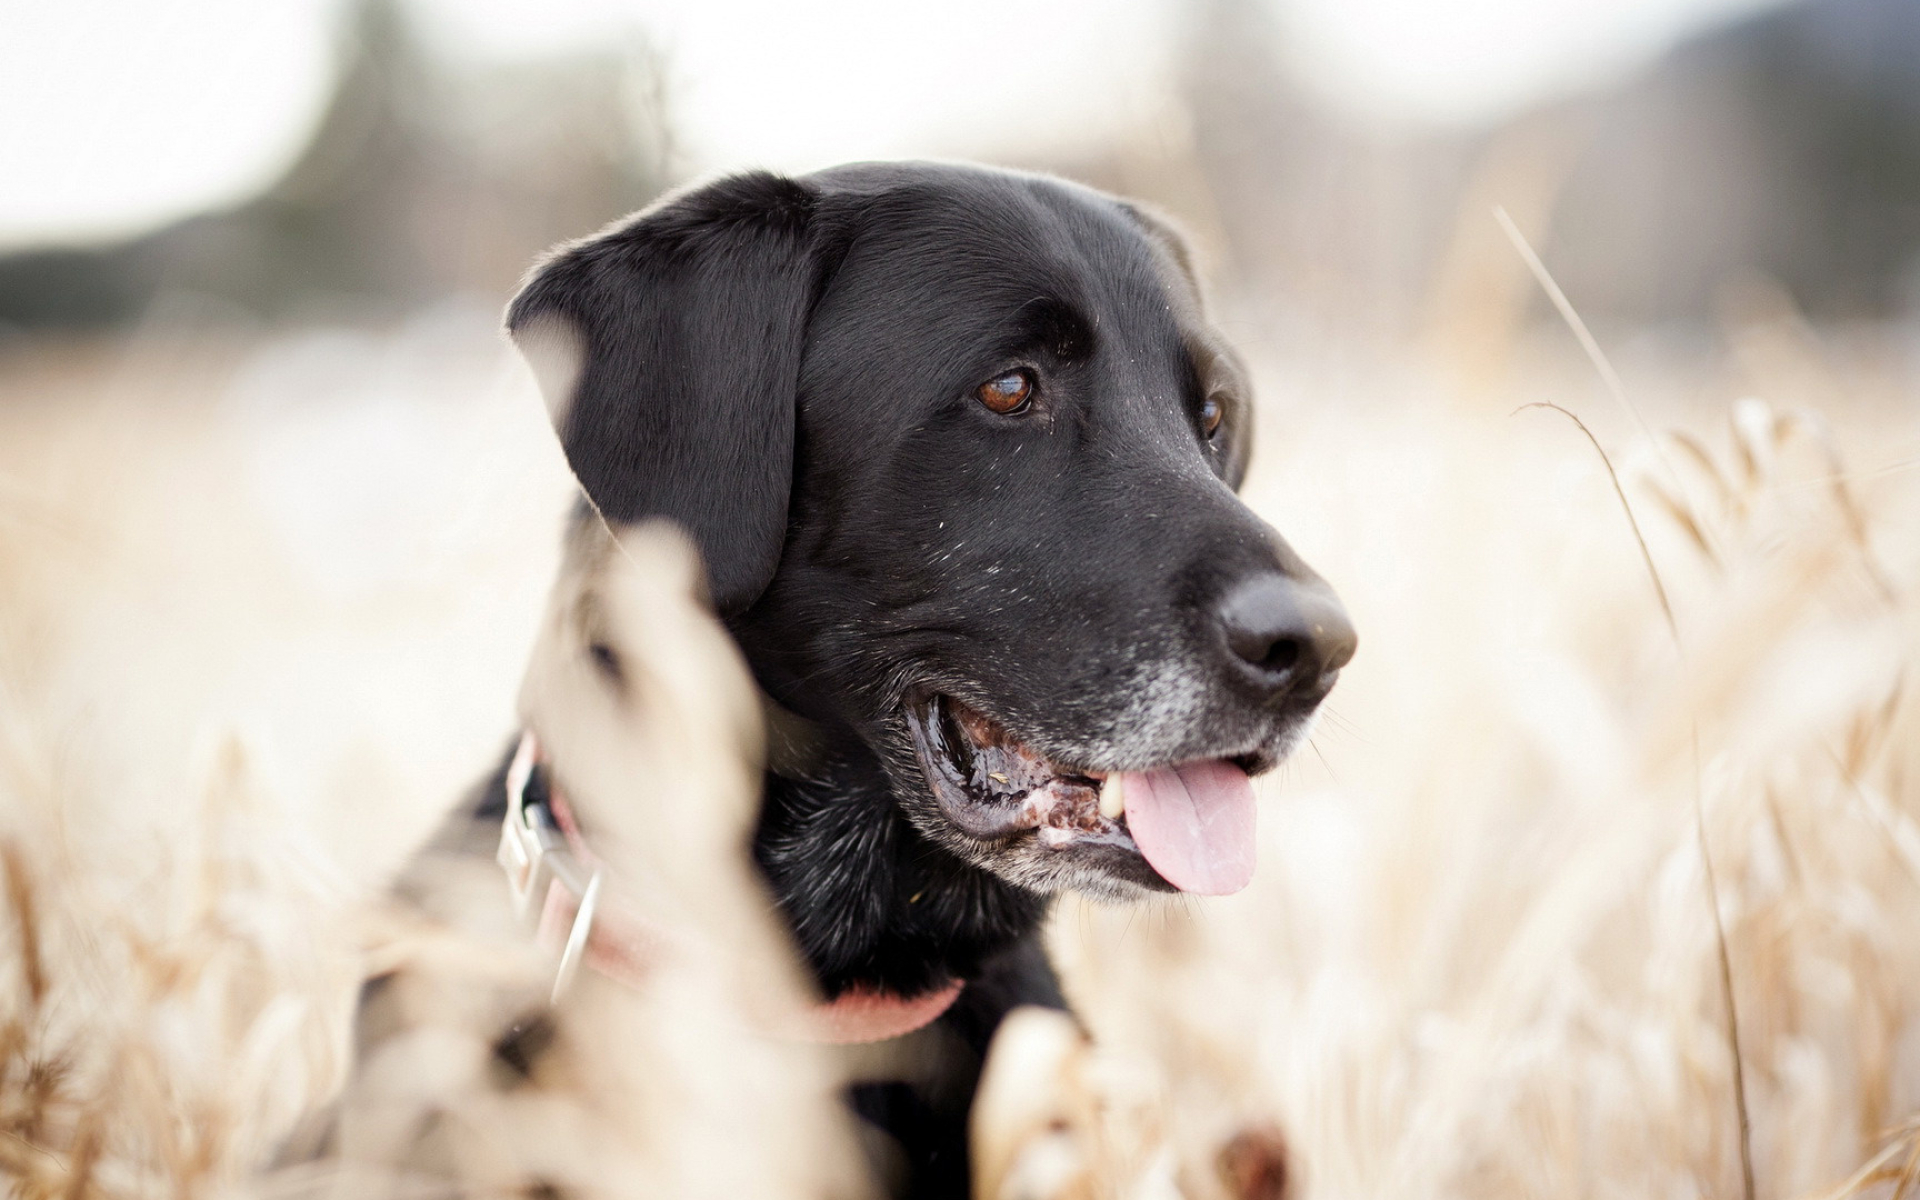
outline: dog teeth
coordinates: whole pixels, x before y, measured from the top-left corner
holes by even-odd
[[[1101,784],[1098,803],[1101,816],[1110,820],[1117,820],[1124,812],[1124,796],[1120,774],[1116,772],[1106,777]]]

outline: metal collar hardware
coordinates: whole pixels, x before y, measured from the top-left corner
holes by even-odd
[[[528,798],[528,788],[538,761],[538,743],[532,731],[524,732],[506,775],[506,810],[497,858],[507,875],[517,917],[534,927],[544,924],[548,910],[571,901],[574,912],[562,948],[551,996],[556,1003],[571,985],[588,948],[603,883],[604,869],[575,851],[547,800]]]

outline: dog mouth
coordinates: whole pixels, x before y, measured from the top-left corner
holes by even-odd
[[[907,703],[904,710],[922,771],[945,819],[970,839],[1002,847],[1029,840],[1045,854],[1075,860],[1149,888],[1215,896],[1239,891],[1250,881],[1255,863],[1255,801],[1246,770],[1223,759],[1200,760],[1144,770],[1108,772],[1056,762],[1030,748],[999,722],[949,696],[933,695]]]

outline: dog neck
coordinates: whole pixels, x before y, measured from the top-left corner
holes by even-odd
[[[766,734],[766,758],[761,816],[753,842],[753,855],[817,984],[828,997],[863,994],[920,996],[974,976],[982,963],[1034,932],[1050,902],[963,861],[926,838],[904,817],[893,776],[853,729],[804,717],[757,688]],[[850,860],[869,864],[866,872],[845,869]]]
[[[499,860],[506,872],[518,909],[536,921],[537,939],[559,958],[553,997],[557,1000],[582,964],[604,977],[643,990],[672,939],[643,916],[621,904],[607,866],[593,853],[577,815],[541,752],[539,741],[531,731],[524,733],[505,777],[506,801]],[[919,1030],[941,1016],[959,996],[964,983],[950,975],[928,987],[905,993],[857,983],[842,989],[806,1014],[797,1035],[830,1045],[882,1042]]]
[[[769,763],[753,853],[803,956],[827,996],[861,988],[914,996],[951,979],[974,978],[983,962],[1035,931],[1047,911],[1048,898],[1018,887],[964,861],[915,830],[896,795],[896,783],[879,758],[855,733],[799,718],[769,701],[783,715],[769,722]],[[851,861],[865,864],[865,870],[848,871]]]

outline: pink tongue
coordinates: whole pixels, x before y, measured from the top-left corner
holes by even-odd
[[[1205,895],[1224,895],[1239,891],[1249,883],[1255,867],[1255,804],[1250,781],[1243,770],[1223,761],[1209,760],[1145,772],[1126,772],[1121,777],[1127,823],[1140,852],[1160,875],[1182,891]]]

